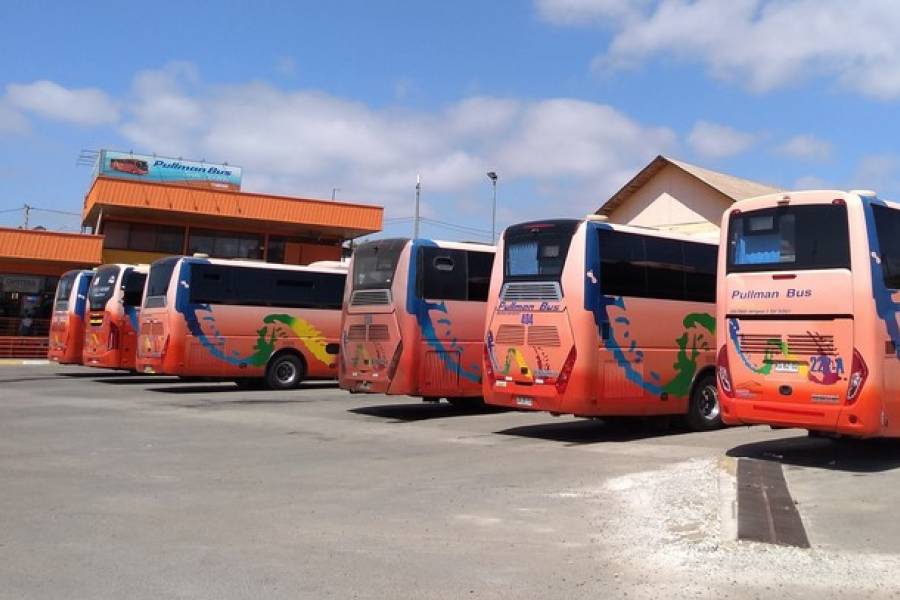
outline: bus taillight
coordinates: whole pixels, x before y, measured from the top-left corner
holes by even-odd
[[[118,338],[119,334],[117,326],[111,323],[110,323],[109,327],[108,340],[108,350],[112,350],[118,348]]]
[[[388,380],[393,380],[395,374],[399,364],[403,345],[401,340],[398,344],[393,355],[390,363],[388,367],[387,376]]]
[[[723,345],[720,349],[717,356],[717,372],[720,386],[723,392],[727,397],[731,398],[735,397],[731,379],[729,365],[728,361],[727,346]]]
[[[849,379],[847,394],[847,405],[851,404],[856,401],[867,379],[868,375],[867,365],[858,351],[854,349],[851,373]]]
[[[573,346],[562,367],[556,381],[555,386],[558,394],[563,394],[565,392],[571,377],[577,355],[575,346]]]
[[[489,349],[488,343],[483,344],[483,353],[484,375],[489,383],[493,384],[495,381],[495,375]]]

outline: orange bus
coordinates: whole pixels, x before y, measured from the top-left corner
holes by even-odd
[[[65,273],[60,277],[55,295],[49,335],[48,359],[61,364],[81,364],[88,289],[94,272],[89,270],[73,270]]]
[[[446,397],[454,405],[481,404],[481,360],[487,295],[495,249],[491,246],[417,239],[383,239],[362,244],[355,249],[350,264],[350,284],[347,289],[342,320],[340,387],[353,392],[408,395],[434,402]]]
[[[236,260],[224,260],[195,257],[168,257],[151,264],[142,302],[136,367],[139,372],[232,380],[243,386],[266,385],[273,389],[294,389],[305,379],[336,379],[341,306],[347,270],[312,265],[304,267]]]
[[[878,199],[872,191],[825,191],[779,193],[738,202],[723,215],[718,290],[718,372],[724,422],[731,424],[767,424],[778,427],[800,427],[815,435],[866,437],[900,436],[900,326],[897,321],[900,295],[900,204]]]
[[[88,291],[88,314],[83,347],[83,364],[87,366],[116,369],[134,370],[138,328],[138,318],[143,291],[149,269],[148,265],[109,264],[97,268]]]
[[[513,225],[503,232],[491,281],[484,362],[485,367],[484,392],[487,403],[506,407],[588,417],[684,415],[690,427],[699,431],[721,426],[715,379],[715,294],[717,243],[654,230],[609,224],[596,216],[583,220],[546,220]]]

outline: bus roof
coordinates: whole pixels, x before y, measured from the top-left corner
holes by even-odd
[[[271,263],[255,260],[229,259],[207,258],[188,256],[174,257],[186,262],[207,264],[226,265],[253,268],[280,269],[280,270],[314,272],[329,273],[346,275],[348,270],[339,268],[295,265],[289,265],[277,263]]]
[[[441,240],[426,238],[416,238],[416,241],[433,243],[440,248],[478,251],[487,252],[496,252],[496,246],[487,243],[471,242],[460,242]],[[370,240],[355,245],[355,248],[370,244],[399,241],[408,243],[414,240],[411,238],[379,238],[381,239]]]
[[[557,224],[594,223],[602,227],[624,232],[663,238],[718,245],[719,241],[719,233],[711,234],[690,235],[672,231],[648,227],[611,223],[603,219],[591,218],[584,219],[550,219],[525,222],[511,225],[510,227],[517,227],[530,225]]]

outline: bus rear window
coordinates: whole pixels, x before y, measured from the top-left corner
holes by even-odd
[[[508,228],[504,236],[505,244],[504,271],[505,280],[558,280],[562,272],[568,252],[571,239],[579,222],[574,220],[527,223]]]
[[[68,300],[72,290],[77,273],[78,272],[70,272],[60,278],[57,288],[55,300],[54,310],[63,311],[68,309]]]
[[[352,289],[356,290],[365,289],[383,289],[390,288],[393,282],[396,268],[400,255],[409,240],[403,239],[388,239],[371,242],[358,246],[353,252],[353,274]]]
[[[90,285],[88,296],[91,310],[101,310],[105,309],[107,301],[114,295],[116,283],[120,270],[118,266],[109,266],[101,268],[97,271]]]
[[[146,298],[144,304],[144,308],[158,308],[166,305],[166,297],[174,269],[179,260],[179,257],[173,257],[154,262],[151,267],[146,284]]]
[[[818,205],[783,206],[747,212],[732,213],[728,227],[727,272],[773,271],[850,268],[849,235],[847,210],[844,204],[824,204]]]

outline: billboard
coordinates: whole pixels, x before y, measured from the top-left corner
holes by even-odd
[[[99,158],[98,174],[102,176],[191,186],[217,189],[240,190],[241,180],[241,168],[223,164],[215,164],[156,156],[106,150],[101,150]]]

